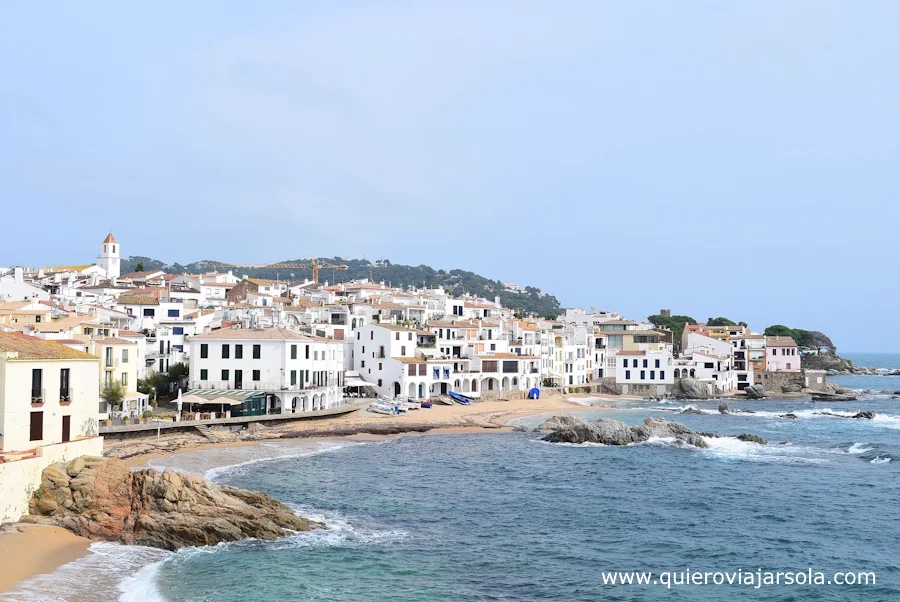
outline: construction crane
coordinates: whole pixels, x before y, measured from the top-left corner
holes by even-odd
[[[266,269],[312,269],[314,283],[319,284],[319,269],[328,269],[345,271],[348,270],[348,266],[344,264],[320,264],[314,255],[310,255],[310,263],[298,263],[286,261],[268,264],[234,264],[208,260],[200,262],[205,265],[207,269],[224,269],[243,268]]]

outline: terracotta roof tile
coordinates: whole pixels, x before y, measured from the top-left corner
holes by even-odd
[[[40,339],[22,334],[0,332],[0,351],[7,352],[19,352],[18,360],[60,359],[89,360],[98,361],[98,358],[82,351],[78,351],[59,343]]]

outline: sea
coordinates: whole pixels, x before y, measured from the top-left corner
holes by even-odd
[[[865,375],[861,376],[855,375],[851,376],[837,376],[828,378],[842,387],[858,390],[868,390],[879,391],[888,390],[895,391],[900,390],[900,376]],[[847,353],[841,352],[841,356],[853,360],[855,365],[890,371],[900,369],[900,353],[877,353],[851,352]]]
[[[623,447],[545,443],[536,432],[415,435],[376,441],[277,441],[255,446],[187,452],[152,464],[202,474],[219,483],[265,491],[328,527],[324,530],[300,533],[273,542],[247,541],[173,552],[94,542],[92,553],[50,574],[30,579],[4,600],[121,601],[480,601],[795,601],[900,600],[900,398],[866,393],[853,402],[818,403],[802,399],[729,402],[734,413],[720,414],[717,401],[675,402],[616,400],[610,409],[569,413],[589,420],[604,416],[637,425],[650,415],[678,421],[695,430],[724,435],[707,438],[709,449],[691,448],[663,438]],[[763,436],[769,445],[739,441],[736,436],[747,432]],[[548,416],[515,419],[515,425],[534,428]],[[873,420],[851,418],[864,409],[876,412]],[[869,584],[837,585],[850,577]],[[637,584],[635,573],[647,574],[648,583]],[[621,584],[621,575],[632,575],[632,583]],[[701,414],[681,414],[690,406]]]

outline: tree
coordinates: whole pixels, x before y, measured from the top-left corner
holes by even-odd
[[[189,365],[180,362],[169,366],[167,375],[170,382],[179,382],[180,380],[189,376]]]
[[[108,385],[104,386],[100,393],[101,398],[112,408],[117,409],[121,408],[124,400],[125,390],[124,386],[118,380],[112,380]]]
[[[707,326],[736,326],[737,324],[731,320],[727,318],[723,317],[718,317],[716,318],[709,318],[707,322]]]
[[[144,265],[142,262],[138,262],[136,266],[136,270],[135,271],[139,272],[143,272],[144,270]]]
[[[674,339],[673,343],[679,343],[683,334],[685,324],[697,324],[696,320],[692,317],[683,315],[665,316],[658,314],[649,316],[647,320],[657,326],[666,327],[672,331]]]
[[[783,325],[773,325],[765,328],[764,334],[771,337],[778,336],[787,336],[793,338],[794,334],[794,331],[788,327]]]

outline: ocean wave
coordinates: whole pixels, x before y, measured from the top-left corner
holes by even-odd
[[[726,437],[703,437],[709,447],[700,451],[718,459],[757,462],[792,463],[811,463],[815,464],[828,462],[823,458],[810,457],[822,451],[817,449],[800,446],[771,444],[764,445],[752,442],[741,441],[735,437]]]
[[[162,598],[153,584],[158,564],[173,556],[172,552],[148,547],[105,542],[93,542],[89,549],[91,553],[61,567],[52,573],[37,576],[18,584],[16,590],[4,594],[3,600],[19,602],[64,602],[77,599],[114,600],[149,602],[161,602]],[[140,592],[140,595],[130,596],[122,588],[127,581],[128,591]]]
[[[701,413],[710,415],[720,413],[716,410],[707,410],[701,409],[694,405],[679,405],[677,406],[671,406],[665,407],[657,406],[649,408],[633,408],[636,409],[647,409],[661,411],[667,411],[680,413],[686,410],[692,410],[701,412]]]
[[[847,449],[846,453],[851,454],[860,454],[868,452],[873,450],[873,447],[867,447],[867,444],[863,443],[854,443]]]
[[[611,447],[605,444],[592,442],[577,443],[563,442],[553,442],[545,441],[542,439],[534,439],[533,441],[539,444],[563,447],[581,448],[602,447]]]
[[[876,456],[876,457],[871,460],[870,459],[870,464],[885,464],[890,462],[892,458],[888,457]]]

